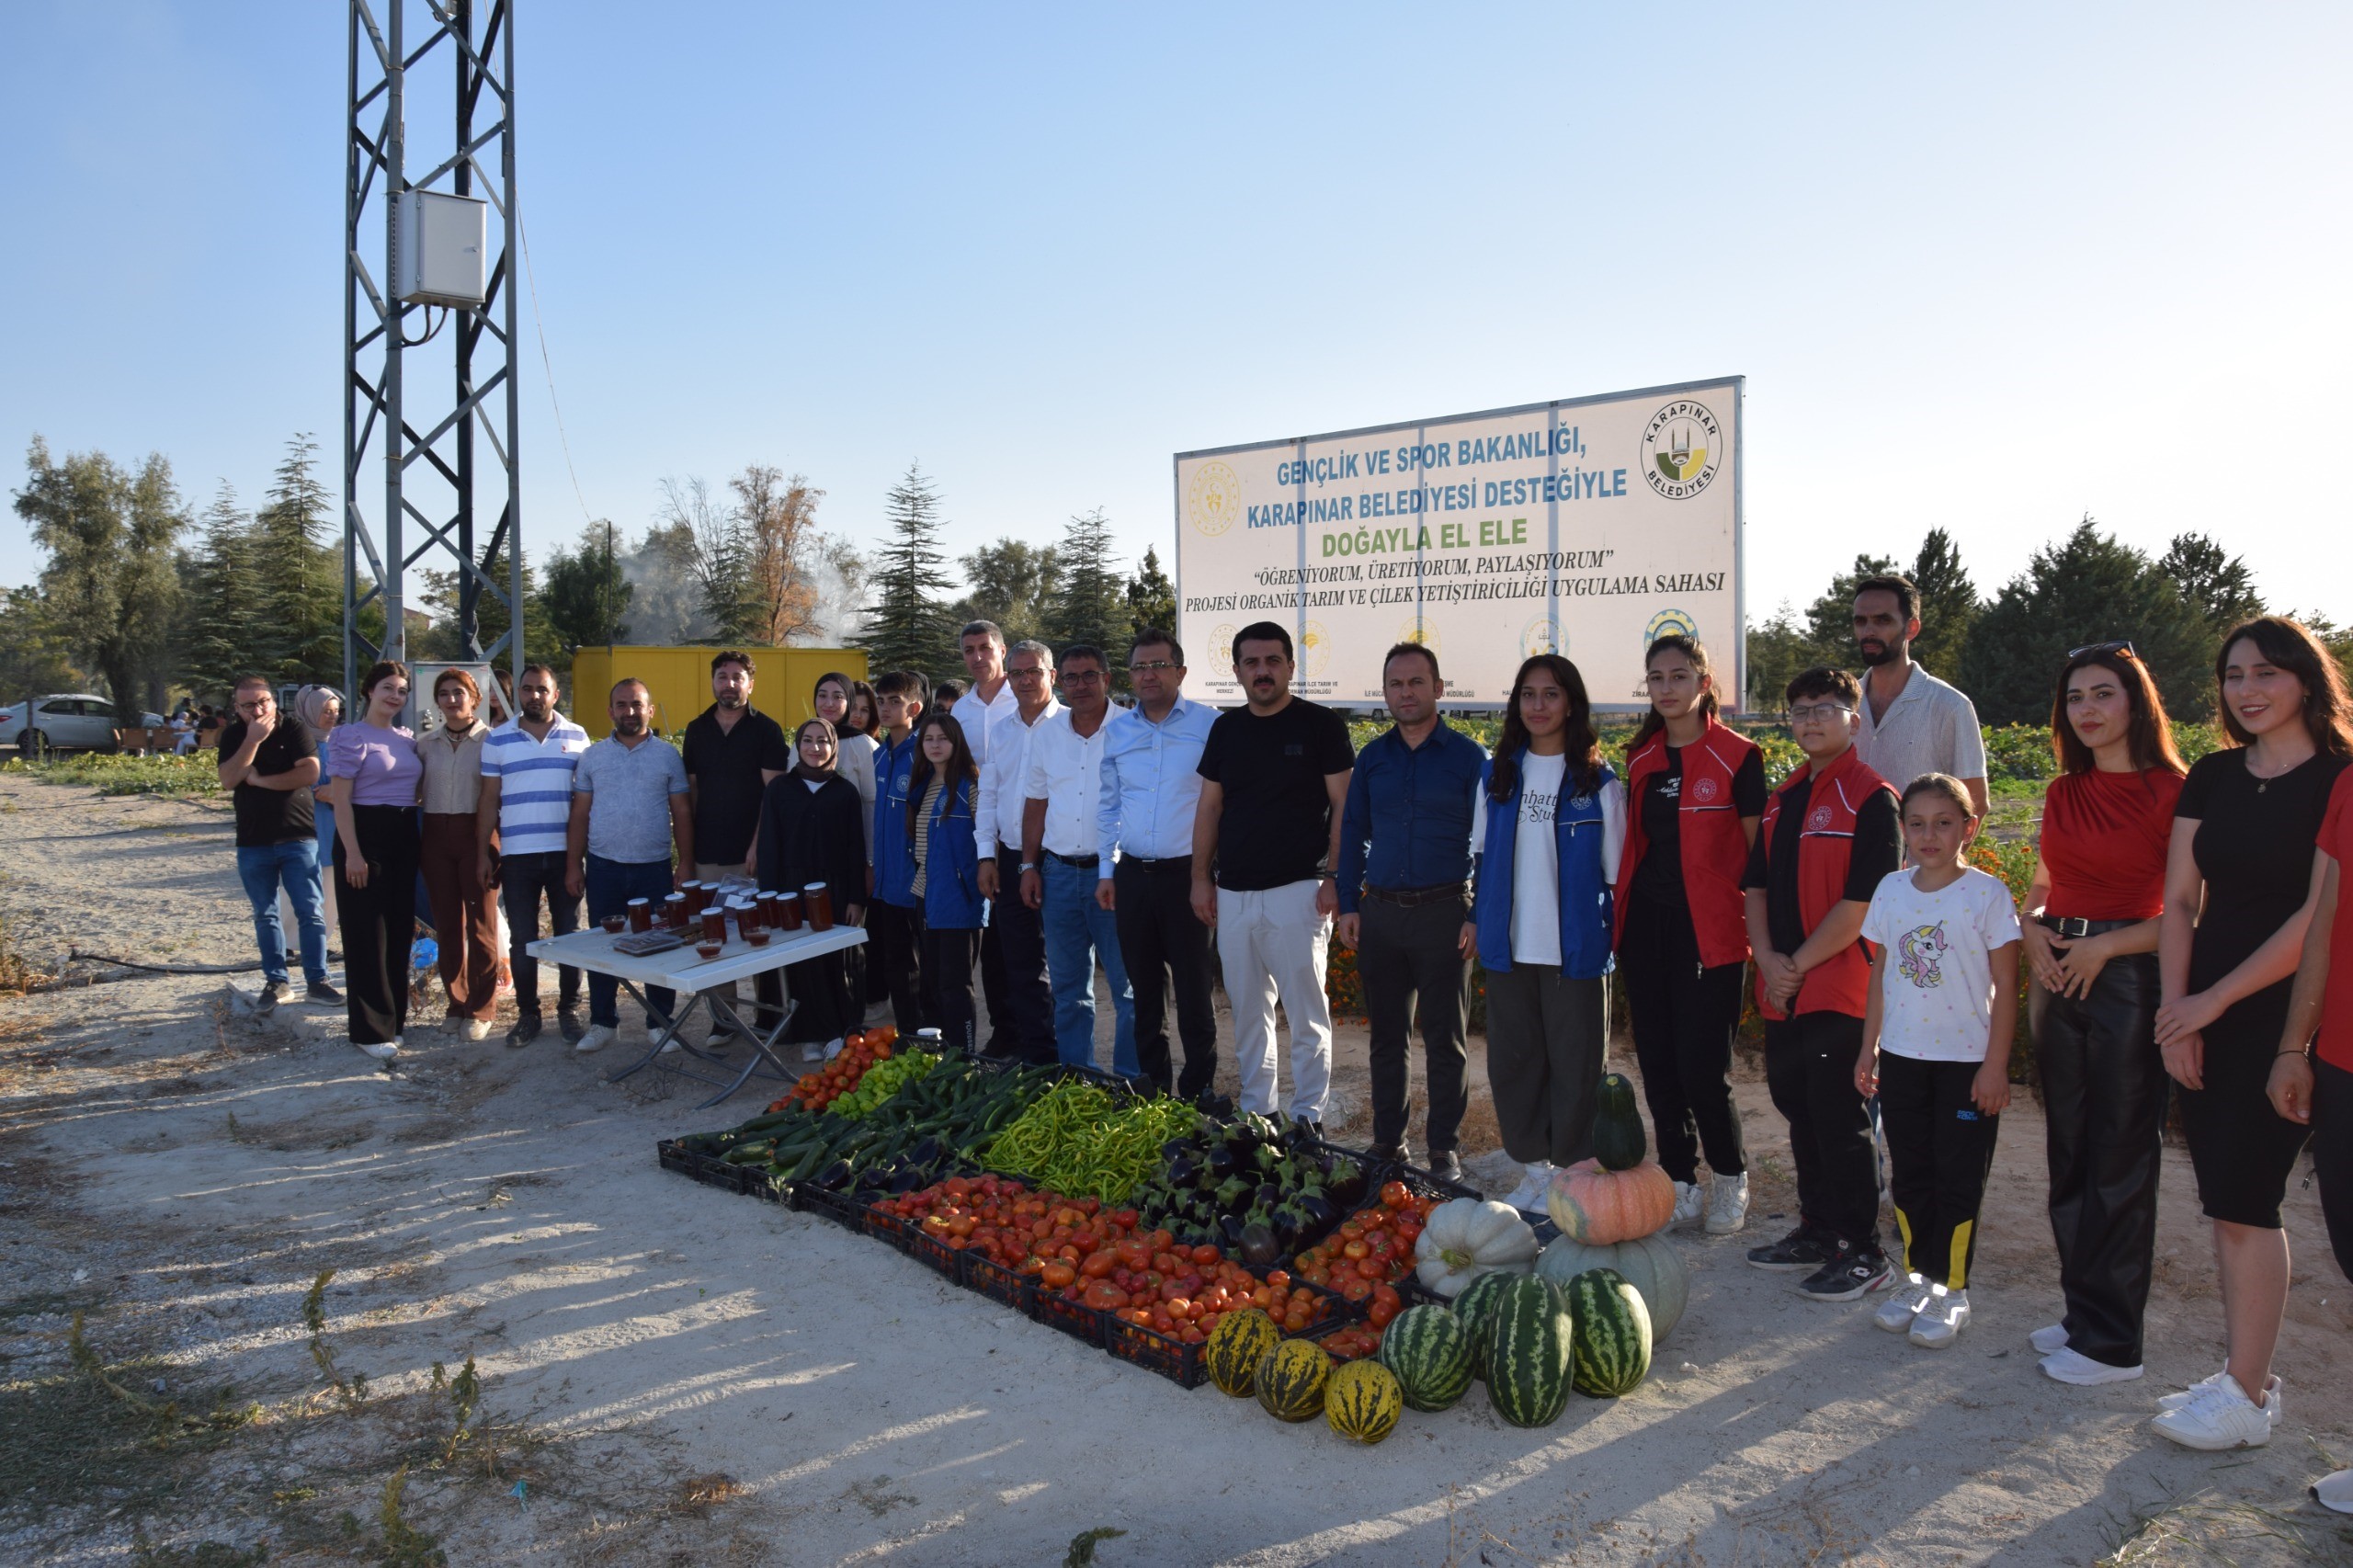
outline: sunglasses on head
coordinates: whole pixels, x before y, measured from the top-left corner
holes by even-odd
[[[2065,657],[2072,660],[2087,655],[2105,653],[2117,653],[2132,658],[2138,658],[2133,642],[2128,639],[2087,644],[2069,650]]]

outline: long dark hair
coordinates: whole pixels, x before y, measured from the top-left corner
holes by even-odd
[[[1525,660],[1513,679],[1505,719],[1494,755],[1490,782],[1490,799],[1499,803],[1510,798],[1518,784],[1518,756],[1529,747],[1530,736],[1520,714],[1520,694],[1531,673],[1540,669],[1553,676],[1569,699],[1563,733],[1572,794],[1588,793],[1597,781],[1598,744],[1586,687],[1574,664],[1556,653],[1538,653]]]
[[[2094,753],[2075,733],[2066,715],[2069,678],[2079,670],[2095,666],[2113,674],[2128,700],[2129,715],[2127,737],[2131,766],[2140,772],[2161,767],[2180,776],[2188,771],[2172,738],[2170,722],[2153,678],[2131,649],[2105,645],[2081,651],[2065,663],[2057,677],[2051,717],[2054,757],[2063,774],[2090,773],[2097,767]]]
[[[954,815],[954,794],[960,784],[970,779],[977,786],[978,769],[970,752],[962,727],[955,716],[944,710],[924,712],[914,731],[915,753],[908,792],[908,818],[910,834],[916,832],[919,814],[934,768],[923,747],[926,732],[936,727],[947,733],[952,744],[951,756],[940,771],[948,814]]]
[[[846,688],[849,699],[843,723],[836,731],[863,734],[870,739],[875,739],[881,727],[879,718],[879,699],[873,687],[869,682],[861,679],[849,681]],[[865,721],[862,726],[853,721],[861,699],[865,704]]]
[[[1711,674],[1710,659],[1702,644],[1686,633],[1668,633],[1654,640],[1647,648],[1643,663],[1646,676],[1651,664],[1664,652],[1678,652],[1686,656],[1699,677],[1709,677]],[[1630,756],[1665,728],[1665,722],[1654,705],[1646,710],[1625,752]],[[1699,707],[1708,718],[1715,718],[1720,711],[1720,703],[1711,684],[1699,695]]]
[[[2222,639],[2215,662],[2220,720],[2228,745],[2250,745],[2255,737],[2245,730],[2219,693],[2234,645],[2242,640],[2254,642],[2264,662],[2294,674],[2304,688],[2303,722],[2318,750],[2337,756],[2353,756],[2353,699],[2336,661],[2306,627],[2289,618],[2266,614],[2234,627]]]

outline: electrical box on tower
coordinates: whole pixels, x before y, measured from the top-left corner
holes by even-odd
[[[479,309],[486,300],[486,204],[483,200],[427,189],[411,188],[398,196],[393,293],[403,302]]]

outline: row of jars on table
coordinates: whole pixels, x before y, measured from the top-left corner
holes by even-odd
[[[602,926],[608,934],[652,932],[657,925],[680,933],[699,926],[699,955],[707,960],[718,957],[727,945],[729,919],[733,916],[739,939],[753,947],[765,947],[778,932],[830,931],[835,922],[830,889],[823,881],[807,884],[801,890],[723,895],[721,883],[690,881],[663,899],[635,898],[629,901],[624,913],[604,916]]]

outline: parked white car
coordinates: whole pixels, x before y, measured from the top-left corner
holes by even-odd
[[[0,710],[0,746],[16,746],[29,754],[39,748],[112,750],[116,744],[114,706],[108,699],[90,694],[56,694],[33,698]],[[168,722],[161,714],[146,713],[142,716],[147,727],[162,727]]]

